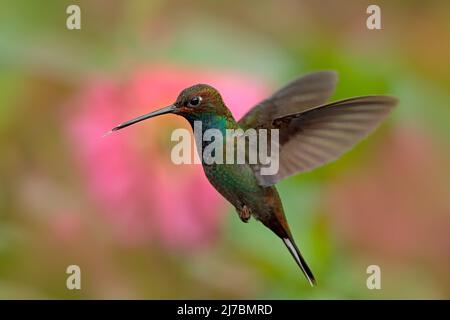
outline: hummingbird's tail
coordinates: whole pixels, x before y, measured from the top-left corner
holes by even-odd
[[[316,281],[314,276],[312,272],[308,266],[306,262],[302,256],[298,248],[292,238],[288,237],[289,238],[282,238],[283,241],[286,246],[297,263],[308,280],[311,286],[315,286],[316,285]]]

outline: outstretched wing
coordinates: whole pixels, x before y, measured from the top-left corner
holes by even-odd
[[[255,166],[254,170],[261,185],[271,185],[290,175],[311,170],[335,159],[351,148],[374,129],[397,103],[396,98],[385,96],[363,96],[343,100],[313,108],[306,111],[283,116],[273,119],[271,123],[267,128],[279,129],[279,172],[274,175],[261,175],[260,167]]]
[[[337,80],[337,73],[333,71],[322,71],[309,74],[294,80],[276,92],[270,97],[252,108],[239,120],[240,127],[244,129],[265,127],[273,121],[274,119],[287,114],[297,113],[318,105],[326,103],[333,93],[335,89]]]

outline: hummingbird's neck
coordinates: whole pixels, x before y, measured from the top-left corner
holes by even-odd
[[[193,130],[195,142],[197,147],[197,151],[201,160],[203,165],[205,165],[205,160],[203,156],[203,150],[211,143],[211,139],[204,139],[204,137],[209,135],[205,132],[212,129],[220,131],[222,138],[221,140],[224,147],[226,146],[226,141],[227,129],[234,129],[238,128],[238,125],[231,114],[231,112],[229,116],[221,115],[214,113],[208,113],[204,112],[196,115],[190,115],[187,117],[185,117],[189,122]],[[226,148],[224,148],[219,152],[224,152]],[[214,137],[214,141],[216,140]]]
[[[194,128],[195,122],[201,122],[202,134],[209,129],[216,129],[221,131],[224,137],[226,133],[226,129],[234,129],[239,128],[237,124],[231,113],[225,115],[219,114],[213,112],[209,113],[210,112],[206,112],[199,114],[192,114],[186,117],[190,124],[193,130]]]

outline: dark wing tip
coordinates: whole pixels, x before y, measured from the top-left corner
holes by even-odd
[[[338,72],[333,70],[322,70],[314,72],[308,73],[297,78],[292,81],[291,80],[291,84],[298,82],[303,83],[303,84],[308,82],[306,81],[311,81],[314,83],[331,83],[335,85],[337,83],[338,79]]]
[[[363,96],[357,96],[337,101],[310,109],[314,109],[325,106],[332,105],[340,105],[359,104],[366,103],[371,105],[376,104],[381,106],[385,106],[391,108],[395,107],[399,102],[398,98],[393,96],[385,95],[367,95]],[[304,112],[309,111],[308,109]]]
[[[396,97],[388,95],[379,95],[376,94],[372,95],[362,96],[359,98],[365,98],[377,100],[381,102],[389,103],[393,104],[397,104],[398,103],[398,99]]]
[[[334,70],[322,70],[315,72],[311,73],[311,75],[317,74],[318,75],[327,75],[331,78],[338,79],[338,72]]]
[[[394,107],[399,104],[399,99],[393,96],[382,96],[385,97],[385,101],[389,103],[392,106],[390,107]]]

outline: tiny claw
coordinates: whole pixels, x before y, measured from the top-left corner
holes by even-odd
[[[251,216],[251,212],[249,208],[245,205],[238,211],[238,213],[240,218],[243,222],[247,223]]]

